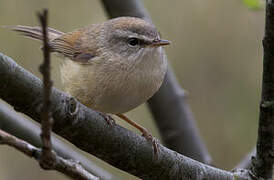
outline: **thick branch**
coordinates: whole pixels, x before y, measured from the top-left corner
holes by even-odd
[[[66,160],[60,157],[53,152],[52,153],[52,159],[53,163],[51,168],[69,176],[74,179],[85,180],[97,180],[99,179],[95,176],[94,176],[88,172],[79,164],[75,162],[70,160]],[[1,130],[0,131],[0,144],[5,144],[14,148],[28,156],[31,157],[35,158],[39,163],[42,157],[41,149],[39,149],[26,142],[11,135]]]
[[[4,104],[0,103],[0,118],[1,116],[0,124],[0,128],[4,131],[30,143],[35,146],[40,148],[42,145],[40,135],[39,135],[41,130],[39,126],[20,115],[11,109],[5,106]],[[97,165],[81,154],[73,149],[65,143],[52,135],[52,143],[53,149],[57,154],[66,159],[71,159],[80,163],[85,169],[101,179],[106,180],[110,180],[115,179],[111,174],[99,167]]]
[[[198,162],[187,157],[181,155],[160,145],[157,159],[155,159],[152,146],[141,136],[119,126],[120,125],[109,126],[99,113],[88,108],[78,102],[73,98],[58,90],[53,88],[52,91],[52,100],[53,118],[56,120],[53,126],[53,131],[57,134],[68,140],[79,148],[89,153],[94,155],[120,169],[144,179],[194,179],[229,180],[234,178],[235,174],[212,167]],[[18,65],[9,57],[0,54],[0,97],[16,108],[15,109],[28,115],[38,122],[42,121],[40,116],[41,112],[40,106],[42,102],[42,85],[41,81]]]
[[[182,154],[197,160],[201,162],[207,163],[211,163],[211,158],[200,136],[197,128],[195,122],[194,118],[190,109],[186,101],[186,95],[185,91],[181,88],[177,81],[175,76],[171,68],[169,67],[168,71],[163,84],[159,91],[151,98],[148,102],[149,107],[154,117],[156,123],[159,128],[160,133],[163,140],[166,146]],[[147,20],[151,22],[149,15],[140,0],[102,0],[104,6],[110,17],[112,18],[120,16],[130,16],[142,18]]]
[[[264,52],[263,65],[263,72],[262,91],[260,108],[259,123],[257,145],[257,150],[256,155],[252,163],[252,170],[255,175],[262,178],[267,179],[271,179],[273,174],[274,154],[274,2],[271,0],[266,0],[266,5],[265,28],[265,33],[263,41]]]

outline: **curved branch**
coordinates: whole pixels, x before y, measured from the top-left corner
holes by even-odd
[[[99,113],[88,108],[78,102],[73,98],[54,88],[52,90],[52,116],[54,120],[53,131],[57,134],[68,140],[79,148],[89,153],[94,155],[116,167],[143,179],[194,179],[229,180],[234,178],[235,174],[200,163],[187,157],[181,155],[159,144],[159,150],[157,160],[154,155],[152,146],[142,137],[118,125],[109,126]],[[36,121],[40,122],[41,107],[42,101],[42,81],[18,65],[10,58],[0,53],[0,97],[13,106],[17,110],[26,114],[31,117]]]
[[[1,129],[19,138],[28,142],[37,147],[42,147],[40,135],[40,127],[17,113],[11,109],[5,106],[4,104],[0,103],[0,118],[1,116],[0,125],[0,129]],[[65,143],[52,135],[52,143],[53,149],[57,154],[66,159],[71,159],[80,162],[85,169],[101,179],[107,180],[111,180],[115,179],[110,173],[99,167],[89,159],[73,149]]]
[[[67,160],[62,158],[52,151],[51,154],[51,164],[50,168],[47,169],[50,170],[56,170],[74,179],[83,180],[99,180],[99,178],[93,175],[87,171],[78,163],[71,160]],[[0,144],[4,144],[13,147],[19,151],[30,157],[35,159],[40,163],[41,159],[43,158],[42,151],[42,150],[35,147],[25,141],[24,141],[13,136],[1,130],[0,131]]]
[[[186,95],[185,91],[181,88],[171,68],[169,66],[168,71],[163,84],[160,89],[148,102],[149,107],[153,115],[164,143],[167,147],[175,151],[199,161],[205,163],[210,164],[211,160],[211,157],[200,135],[197,127],[192,113],[189,106],[186,101]],[[149,15],[140,0],[102,0],[104,6],[107,12],[111,18],[122,16],[130,16],[142,18],[146,20],[151,22]]]

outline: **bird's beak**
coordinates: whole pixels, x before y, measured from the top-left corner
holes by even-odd
[[[150,46],[155,47],[159,46],[163,46],[171,44],[171,42],[167,40],[161,39],[157,39],[153,40],[151,44],[150,45]]]

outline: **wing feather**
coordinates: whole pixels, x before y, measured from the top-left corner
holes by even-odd
[[[89,49],[92,49],[84,46],[89,44],[84,42],[85,38],[83,37],[86,35],[84,29],[80,29],[69,33],[67,33],[51,41],[51,48],[53,52],[56,52],[61,54],[77,62],[82,63],[88,63],[94,56],[95,58],[95,52],[94,52]]]

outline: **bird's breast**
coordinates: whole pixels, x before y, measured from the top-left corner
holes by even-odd
[[[71,61],[66,61],[61,68],[62,80],[64,84],[65,90],[84,104],[93,109],[107,113],[113,113],[113,114],[126,112],[134,108],[148,100],[160,87],[164,78],[167,64],[165,58],[161,56],[153,62],[144,62],[144,64],[136,65],[129,65],[120,60],[114,59],[110,59],[104,63],[95,63],[91,65],[81,65]]]

